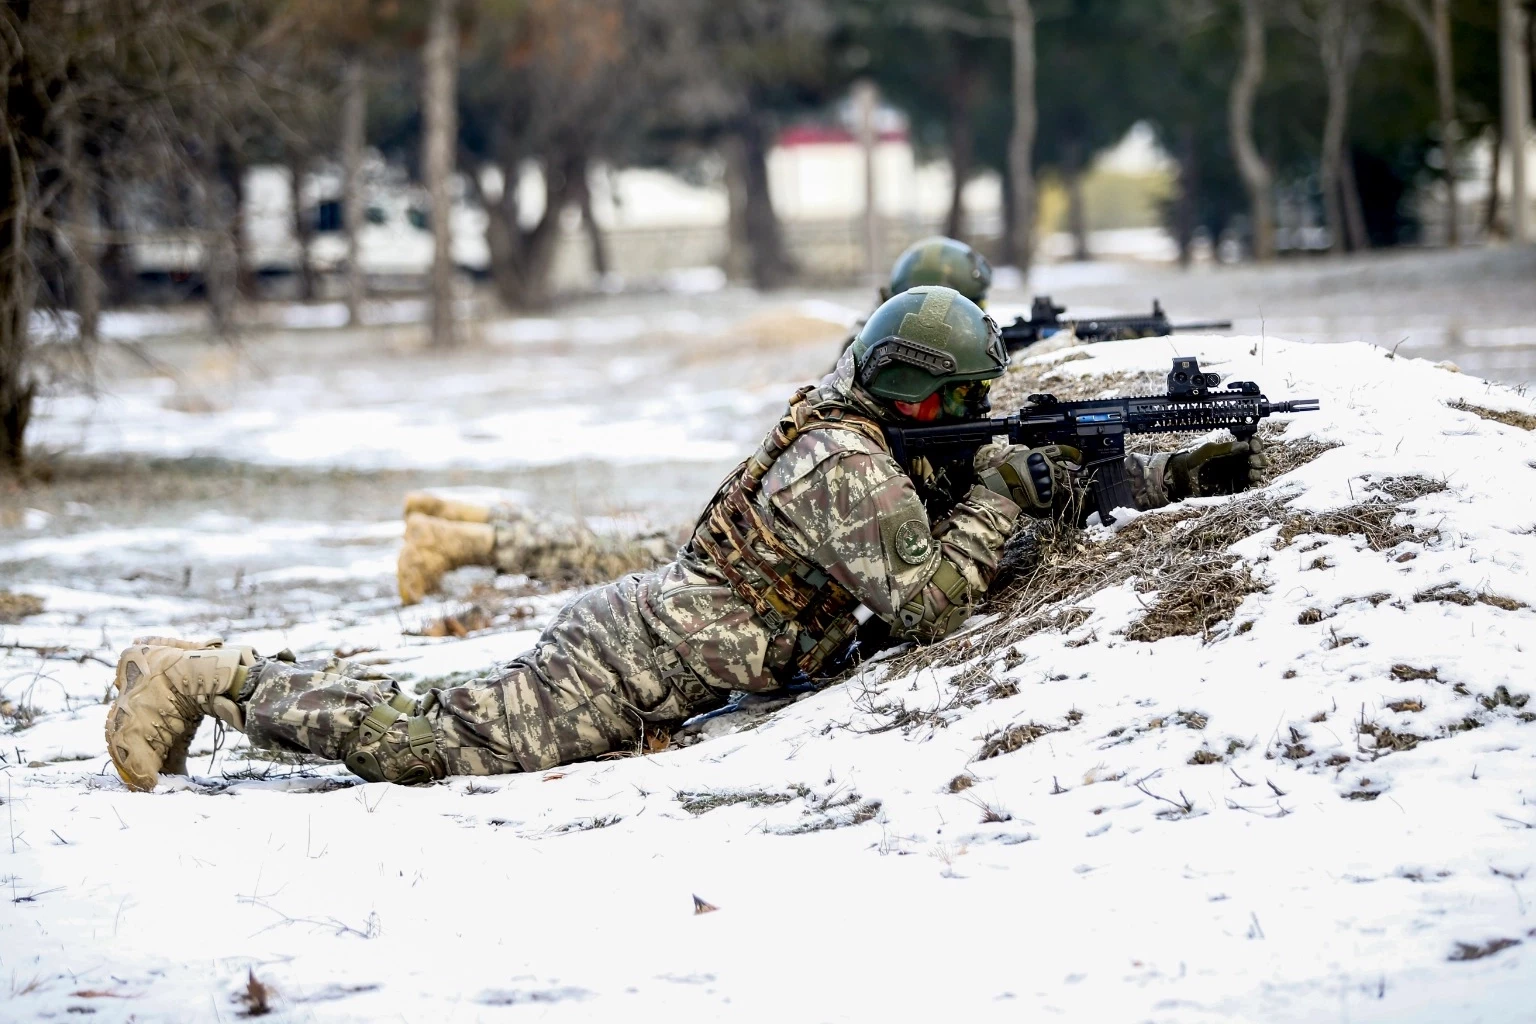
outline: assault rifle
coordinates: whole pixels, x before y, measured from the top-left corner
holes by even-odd
[[[1231,329],[1232,321],[1213,321],[1189,323],[1175,325],[1169,321],[1159,301],[1154,298],[1151,316],[1116,316],[1092,318],[1062,318],[1067,307],[1055,305],[1049,296],[1036,296],[1033,301],[1029,320],[1019,317],[1001,329],[1004,344],[1010,354],[1034,344],[1064,330],[1072,330],[1078,339],[1085,342],[1094,342],[1165,336],[1178,331],[1202,331]]]
[[[971,460],[977,449],[1001,436],[1011,444],[1035,447],[1062,445],[1080,450],[1102,522],[1113,523],[1112,510],[1135,507],[1124,465],[1126,436],[1208,431],[1225,427],[1240,441],[1255,435],[1261,420],[1272,415],[1319,410],[1318,399],[1268,400],[1254,382],[1234,381],[1220,391],[1218,374],[1202,372],[1195,357],[1174,357],[1165,395],[1062,402],[1050,394],[1035,394],[1015,413],[1005,417],[917,427],[886,427],[885,432],[894,458],[910,473],[916,459],[926,459],[930,469],[943,468],[953,482],[972,476]]]

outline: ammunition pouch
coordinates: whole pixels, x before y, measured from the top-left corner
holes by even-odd
[[[734,593],[748,604],[774,634],[790,636],[795,651],[789,664],[779,670],[788,679],[802,673],[810,677],[856,634],[857,623],[852,614],[860,600],[819,567],[788,547],[765,520],[755,501],[762,481],[776,460],[806,431],[819,428],[851,429],[887,448],[879,425],[807,386],[793,396],[786,411],[760,447],[727,477],[695,526],[689,548],[708,558],[725,577]]]

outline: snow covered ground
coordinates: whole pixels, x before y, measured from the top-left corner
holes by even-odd
[[[527,777],[457,779],[415,791],[356,782],[334,768],[268,764],[206,729],[194,747],[194,775],[147,795],[126,792],[102,753],[103,704],[114,651],[138,631],[216,632],[263,650],[354,651],[418,686],[463,679],[523,650],[562,598],[498,579],[513,612],[464,640],[417,635],[455,602],[401,612],[388,589],[397,524],[364,515],[283,515],[214,505],[181,525],[107,509],[14,525],[0,540],[2,586],[42,598],[44,611],[0,630],[0,891],[0,1019],[208,1021],[248,1013],[254,977],[278,1019],[302,1021],[588,1019],[783,1020],[1529,1021],[1536,1018],[1536,636],[1536,443],[1529,428],[1536,404],[1513,390],[1362,344],[1304,345],[1267,336],[1117,343],[1039,357],[1019,372],[1065,387],[1164,370],[1172,353],[1195,355],[1225,378],[1258,380],[1271,397],[1320,397],[1323,411],[1290,418],[1280,442],[1315,456],[1256,492],[1137,518],[1082,542],[1123,559],[1136,529],[1181,551],[1229,547],[1253,590],[1193,634],[1131,639],[1178,597],[1178,567],[1078,591],[1033,626],[988,615],[922,660],[896,654],[753,725],[648,756],[600,761]],[[284,413],[244,434],[230,423],[248,403],[184,412],[141,399],[100,453],[175,434],[252,461],[275,459]],[[826,357],[750,356],[761,381],[686,428],[687,443],[745,449],[793,382]],[[331,399],[349,419],[318,438],[314,462],[368,465],[387,445],[345,437],[372,401],[397,417],[417,360]],[[693,348],[652,345],[641,354],[705,381],[722,370]],[[565,341],[523,337],[502,343],[570,361]],[[83,424],[65,403],[44,436]],[[476,440],[441,442],[473,467]],[[468,570],[454,578],[459,591],[489,580]],[[481,371],[515,381],[516,363]],[[471,388],[465,422],[483,416]]]

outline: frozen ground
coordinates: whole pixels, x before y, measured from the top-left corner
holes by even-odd
[[[98,442],[81,407],[59,401],[42,424],[49,446],[91,453],[60,458],[53,483],[5,496],[0,587],[41,597],[45,611],[0,628],[0,891],[0,1019],[191,1021],[237,1018],[250,976],[270,987],[278,1020],[925,1019],[1524,1021],[1536,999],[1536,731],[1531,642],[1536,590],[1536,446],[1529,431],[1476,412],[1536,413],[1516,391],[1362,345],[1312,346],[1254,337],[1099,345],[1087,359],[1042,358],[1063,380],[1161,369],[1176,350],[1279,395],[1321,397],[1324,411],[1292,419],[1283,440],[1337,444],[1259,493],[1272,512],[1234,545],[1259,587],[1201,635],[1127,638],[1173,591],[1161,575],[1076,594],[1052,627],[1015,637],[986,617],[927,664],[891,659],[746,729],[649,756],[410,790],[357,784],[332,768],[268,764],[204,732],[191,777],[146,796],[124,791],[101,750],[102,703],[115,649],[142,630],[221,634],[264,650],[359,652],[417,686],[465,678],[521,651],[561,598],[502,578],[510,613],[462,641],[418,636],[455,601],[402,613],[390,593],[399,493],[416,482],[514,492],[577,511],[683,518],[758,434],[785,394],[836,348],[796,304],[767,310],[720,295],[683,325],[675,309],[599,304],[580,316],[487,328],[485,346],[447,361],[369,350],[345,331],[274,338],[240,362],[213,360],[186,338],[144,343],[183,380],[171,390],[125,365],[108,382],[120,405],[95,412],[119,440]],[[624,456],[610,461],[542,425],[530,454],[512,429],[484,443],[506,408],[577,406],[588,386],[587,424],[625,424]],[[701,409],[659,460],[636,442],[660,393]],[[576,322],[624,315],[643,325],[620,357],[593,354]],[[278,452],[285,417],[320,415],[311,459]],[[803,346],[744,345],[769,322],[798,324]],[[1200,530],[1242,499],[1216,499],[1170,537]],[[417,448],[412,430],[434,416],[447,395],[446,430]],[[609,374],[613,358],[640,360],[636,375]],[[487,579],[467,570],[453,580],[459,594]],[[282,414],[240,421],[270,403]]]

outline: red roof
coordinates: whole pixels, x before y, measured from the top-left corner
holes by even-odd
[[[777,144],[781,147],[828,144],[855,144],[859,141],[854,134],[839,126],[813,125],[802,125],[787,128],[778,135]],[[902,129],[880,131],[877,137],[879,142],[894,142],[905,141],[908,137],[906,131]]]

